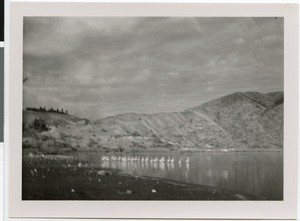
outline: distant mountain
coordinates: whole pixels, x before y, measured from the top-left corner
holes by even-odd
[[[122,151],[143,151],[154,150],[167,151],[174,150],[183,151],[181,150],[189,151],[223,149],[253,149],[257,148],[274,149],[283,149],[283,92],[277,92],[265,94],[254,92],[247,92],[245,93],[236,93],[219,98],[181,112],[150,114],[137,114],[131,113],[112,116],[89,122],[83,119],[62,115],[58,117],[52,113],[46,113],[42,116],[38,113],[25,111],[23,123],[25,132],[23,138],[23,144],[24,148],[40,148],[44,150],[58,151],[63,150],[87,150],[97,149],[107,151],[113,150]],[[42,130],[36,130],[35,136],[31,126],[36,118],[43,119],[48,129]],[[30,127],[31,133],[25,133]]]

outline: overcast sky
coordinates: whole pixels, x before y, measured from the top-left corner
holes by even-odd
[[[94,119],[121,113],[133,112],[140,113],[150,113],[180,111],[218,97],[239,91],[247,91],[270,92],[283,90],[283,18],[72,18],[26,17],[24,21],[24,78],[29,77],[24,84],[24,107],[37,107],[42,106],[68,109],[70,114]]]

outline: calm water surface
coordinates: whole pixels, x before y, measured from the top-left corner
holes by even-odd
[[[121,155],[115,154],[81,154],[77,155],[78,159],[90,162],[103,167],[120,169],[127,173],[134,175],[148,176],[162,178],[187,183],[206,185],[236,191],[256,195],[267,199],[278,200],[283,200],[283,153],[203,153],[181,154],[166,154],[148,153],[146,154],[125,154]],[[150,162],[150,159],[156,157],[159,159],[165,157],[165,162]],[[174,162],[167,162],[168,157],[174,158]],[[148,156],[148,161],[141,161]],[[187,158],[189,158],[189,163],[185,163]],[[110,159],[103,159],[103,155]],[[118,161],[119,156],[124,158]]]

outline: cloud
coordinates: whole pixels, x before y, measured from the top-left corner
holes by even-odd
[[[129,112],[145,112],[149,113],[179,111],[220,96],[239,91],[256,90],[262,92],[268,92],[278,90],[283,90],[283,18],[207,18],[203,17],[195,18],[110,18],[48,17],[25,17],[24,22],[24,75],[30,79],[24,84],[24,107],[33,106],[43,106],[67,109],[75,115],[91,118],[98,118],[114,114]]]

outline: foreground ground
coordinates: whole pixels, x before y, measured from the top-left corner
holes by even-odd
[[[23,179],[22,196],[23,200],[259,200],[256,196],[238,193],[206,186],[188,184],[170,181],[162,179],[127,175],[118,170],[112,169],[102,168],[95,165],[81,162],[68,156],[62,156],[42,155],[36,156],[32,155],[23,157]]]

